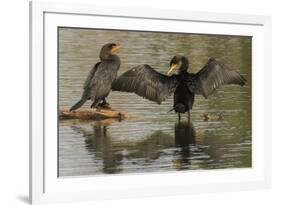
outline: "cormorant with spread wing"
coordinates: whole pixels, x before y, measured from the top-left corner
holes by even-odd
[[[103,46],[101,50],[99,55],[100,59],[100,62],[96,63],[94,67],[91,70],[84,84],[83,88],[84,90],[80,100],[70,108],[70,112],[79,108],[88,100],[92,100],[91,108],[96,108],[98,105],[102,107],[108,107],[109,105],[105,99],[111,91],[111,87],[112,83],[117,77],[117,73],[120,67],[120,60],[118,56],[114,54],[120,47],[114,43],[108,43]]]
[[[156,102],[159,104],[173,93],[174,95],[174,101],[173,110],[178,113],[180,120],[180,113],[188,112],[188,118],[190,118],[190,111],[192,108],[194,102],[195,94],[201,94],[206,98],[211,94],[219,87],[224,84],[235,84],[243,86],[246,82],[245,78],[236,71],[230,69],[223,63],[213,58],[210,58],[205,66],[197,73],[189,73],[187,72],[189,65],[188,59],[184,56],[178,55],[173,57],[170,63],[170,69],[166,75],[158,72],[148,65],[139,65],[129,70],[120,76],[112,85],[112,90],[128,92],[133,92],[140,96]],[[179,73],[169,76],[168,76],[173,70],[177,70]]]

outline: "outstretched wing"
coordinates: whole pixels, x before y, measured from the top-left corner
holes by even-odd
[[[139,65],[129,70],[123,74],[114,82],[112,86],[112,90],[116,91],[133,92],[140,96],[156,102],[159,104],[163,101],[175,91],[178,82],[175,76],[167,76],[158,72],[148,65]]]
[[[237,71],[229,69],[226,65],[219,61],[213,58],[210,58],[205,66],[197,73],[195,75],[196,82],[195,91],[196,94],[201,94],[206,98],[211,94],[219,87],[224,84],[235,84],[243,86],[246,82],[246,79],[240,74]]]

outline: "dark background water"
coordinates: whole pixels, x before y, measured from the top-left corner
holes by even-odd
[[[134,173],[159,171],[230,168],[251,167],[251,151],[252,147],[251,140],[251,37],[208,35],[180,34],[142,32],[111,31],[88,29],[59,28],[59,108],[68,108],[80,98],[84,81],[89,71],[98,60],[98,55],[102,45],[109,42],[120,43],[122,47],[118,54],[122,62],[119,75],[136,65],[145,63],[164,73],[168,69],[170,59],[177,54],[188,56],[190,63],[190,72],[196,72],[201,69],[210,57],[218,58],[231,67],[240,71],[247,80],[247,85],[243,87],[230,85],[220,88],[206,100],[201,96],[196,96],[194,107],[191,116],[191,123],[187,122],[186,115],[179,124],[176,113],[166,113],[172,107],[172,97],[160,105],[149,101],[131,93],[111,92],[108,100],[113,108],[142,118],[119,122],[112,119],[98,122],[94,121],[65,120],[59,122],[59,176],[71,176],[92,175],[106,173]],[[205,122],[201,116],[206,113],[211,113],[217,115],[221,113],[225,118],[221,121],[213,121]],[[90,107],[90,101],[83,106]]]

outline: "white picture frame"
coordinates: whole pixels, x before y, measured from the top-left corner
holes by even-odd
[[[271,109],[265,109],[271,107],[271,18],[264,16],[194,12],[178,10],[145,9],[117,7],[107,7],[89,4],[52,2],[44,1],[30,2],[30,109],[30,202],[34,204],[40,204],[52,202],[67,202],[134,197],[155,196],[228,191],[235,191],[264,188],[270,188],[271,182]],[[253,164],[252,168],[242,169],[208,170],[145,174],[109,175],[94,177],[85,177],[65,178],[61,179],[57,177],[57,131],[56,127],[57,117],[56,103],[57,97],[57,51],[57,34],[56,30],[58,26],[135,30],[158,31],[180,32],[253,36],[252,87],[252,108]]]

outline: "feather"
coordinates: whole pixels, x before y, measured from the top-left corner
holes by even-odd
[[[129,70],[123,74],[114,82],[112,86],[112,90],[116,91],[133,92],[140,96],[155,102],[159,104],[171,95],[175,90],[177,86],[178,82],[175,76],[167,76],[162,74],[158,72],[148,65],[139,65]]]
[[[236,71],[229,68],[226,65],[219,61],[213,58],[210,58],[206,65],[197,73],[195,75],[195,79],[196,83],[195,90],[196,94],[201,94],[206,98],[222,85],[227,84],[235,84],[239,85],[244,86],[246,82],[246,79]]]

